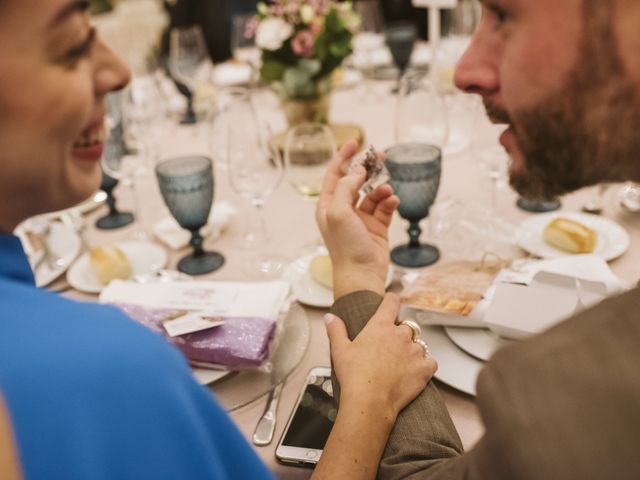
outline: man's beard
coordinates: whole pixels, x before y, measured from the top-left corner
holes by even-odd
[[[496,121],[511,124],[525,162],[524,168],[511,174],[510,183],[525,198],[547,199],[602,182],[638,180],[640,156],[640,95],[616,54],[618,46],[609,32],[595,32],[586,28],[580,55],[581,59],[564,86],[534,107],[513,112],[511,116],[497,108],[487,104],[488,115]],[[602,25],[591,26],[602,29]]]

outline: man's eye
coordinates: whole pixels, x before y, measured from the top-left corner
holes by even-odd
[[[90,51],[95,39],[96,33],[95,28],[91,28],[87,37],[81,44],[75,47],[68,51],[67,56],[68,60],[75,60],[87,55]]]
[[[495,4],[485,4],[485,8],[489,15],[488,16],[492,20],[494,24],[494,28],[498,29],[503,26],[506,21],[508,20],[508,16],[506,12],[502,7]]]

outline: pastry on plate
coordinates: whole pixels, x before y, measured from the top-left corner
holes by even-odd
[[[333,290],[333,277],[332,264],[329,255],[317,255],[311,261],[309,267],[309,273],[312,279],[316,282],[329,290]]]
[[[131,277],[132,269],[130,261],[121,249],[115,246],[99,246],[91,249],[89,253],[90,265],[93,272],[96,276],[101,284],[105,285],[115,279],[127,279]]]
[[[549,223],[544,230],[544,241],[548,244],[554,247],[573,254],[581,254],[592,253],[596,247],[597,235],[596,231],[577,221],[562,217],[558,217]]]

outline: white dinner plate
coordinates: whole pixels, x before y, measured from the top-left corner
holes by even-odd
[[[36,265],[34,276],[38,287],[46,286],[55,280],[67,270],[80,253],[82,246],[81,238],[73,228],[56,221],[51,221],[42,215],[27,220],[19,225],[14,232],[20,239],[31,265]],[[46,240],[50,261],[46,261],[44,251],[34,251],[27,235],[28,230],[43,231],[44,225],[37,225],[31,222],[45,222],[50,225]]]
[[[310,306],[320,308],[329,308],[333,303],[333,291],[321,285],[311,278],[309,271],[309,266],[314,257],[321,255],[327,255],[327,249],[321,246],[316,252],[300,257],[288,265],[283,274],[283,279],[291,284],[293,293],[297,300],[301,303]],[[390,265],[387,277],[385,287],[387,287],[392,283],[394,271]]]
[[[442,382],[454,388],[470,395],[476,396],[476,384],[477,378],[485,362],[483,362],[466,353],[457,347],[448,337],[442,327],[430,326],[422,326],[422,333],[421,337],[429,346],[431,356],[437,360],[438,364],[438,368],[435,377]]]
[[[211,384],[232,373],[232,371],[223,369],[218,370],[201,368],[196,367],[192,367],[192,372],[197,382],[201,385],[207,385]]]
[[[37,263],[34,273],[37,287],[43,287],[48,285],[62,275],[69,267],[77,257],[81,251],[82,245],[81,239],[77,233],[73,228],[66,226],[59,222],[52,222],[46,240],[49,251],[49,257],[56,260],[55,263],[50,262],[40,259]]]
[[[488,329],[480,328],[473,328],[453,327],[445,326],[444,330],[449,339],[462,350],[480,360],[487,361],[499,348],[513,343],[513,341],[500,337],[492,332]]]
[[[164,249],[158,245],[150,242],[136,241],[123,241],[115,244],[127,257],[131,263],[132,271],[132,276],[153,274],[166,265],[167,259],[167,255]],[[67,273],[67,280],[72,287],[77,290],[88,293],[100,293],[105,286],[100,283],[90,267],[89,254],[85,253],[74,263]]]
[[[546,226],[557,217],[564,217],[581,223],[595,230],[597,234],[597,240],[593,254],[610,261],[622,255],[629,248],[630,240],[628,233],[617,223],[605,217],[583,213],[571,212],[553,212],[534,216],[524,221],[521,225],[521,232],[518,243],[521,248],[534,255],[546,259],[551,259],[563,257],[571,254],[547,244],[544,240],[543,233]]]

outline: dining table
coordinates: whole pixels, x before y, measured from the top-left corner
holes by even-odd
[[[445,94],[449,112],[450,133],[454,131],[461,143],[454,148],[444,149],[441,182],[434,209],[452,199],[471,210],[480,208],[515,226],[535,215],[516,208],[517,195],[504,180],[494,182],[479,159],[478,149],[499,148],[496,129],[480,129],[476,120],[478,113],[459,92]],[[209,281],[256,281],[267,280],[260,272],[247,270],[247,260],[256,251],[242,249],[242,237],[250,205],[231,186],[224,154],[212,151],[210,122],[204,121],[186,127],[173,121],[157,142],[158,159],[187,154],[207,155],[214,158],[215,185],[214,202],[228,202],[239,210],[220,234],[206,239],[204,246],[222,253],[226,260],[223,268],[197,279]],[[141,168],[129,182],[123,181],[116,191],[120,208],[135,212],[136,222],[123,228],[109,231],[95,228],[95,220],[106,213],[106,205],[84,215],[84,227],[80,231],[85,248],[139,237],[163,246],[168,254],[168,268],[174,270],[177,260],[190,251],[188,247],[173,251],[153,237],[152,225],[169,215],[159,192],[152,164]],[[395,143],[395,110],[398,97],[391,92],[393,81],[376,81],[363,90],[359,84],[344,84],[331,93],[330,121],[335,124],[358,125],[364,133],[364,144],[383,150]],[[311,477],[311,469],[278,464],[274,455],[277,444],[311,367],[330,366],[330,348],[323,321],[328,309],[301,305],[309,325],[308,345],[300,361],[287,378],[281,395],[274,438],[269,445],[253,448],[278,479],[303,479]],[[314,216],[315,204],[301,197],[288,182],[285,173],[279,185],[266,201],[263,210],[270,242],[257,248],[279,255],[288,261],[294,261],[319,235]],[[640,275],[640,215],[627,212],[619,206],[618,196],[621,186],[613,185],[604,192],[602,216],[618,223],[630,234],[629,250],[609,264],[614,273],[631,286],[636,284]],[[434,379],[467,451],[483,436],[484,427],[474,398]],[[232,409],[230,416],[249,442],[268,401],[268,392],[255,392],[250,382],[237,386],[239,397],[259,396],[240,408]],[[286,130],[286,121],[275,96],[266,88],[258,88],[252,93],[256,110],[275,134]],[[440,250],[442,263],[454,257],[460,246],[438,240],[434,227],[428,218],[422,221],[423,239],[435,242]],[[595,194],[592,187],[562,197],[562,211],[577,212]],[[97,302],[97,295],[80,292],[70,288],[63,276],[49,286],[72,299]],[[406,221],[395,215],[390,228],[390,245],[394,246],[407,241]],[[402,291],[402,278],[409,271],[395,266],[390,291]],[[216,384],[211,387],[212,395],[216,395]],[[515,254],[526,258],[526,253],[521,251]]]

